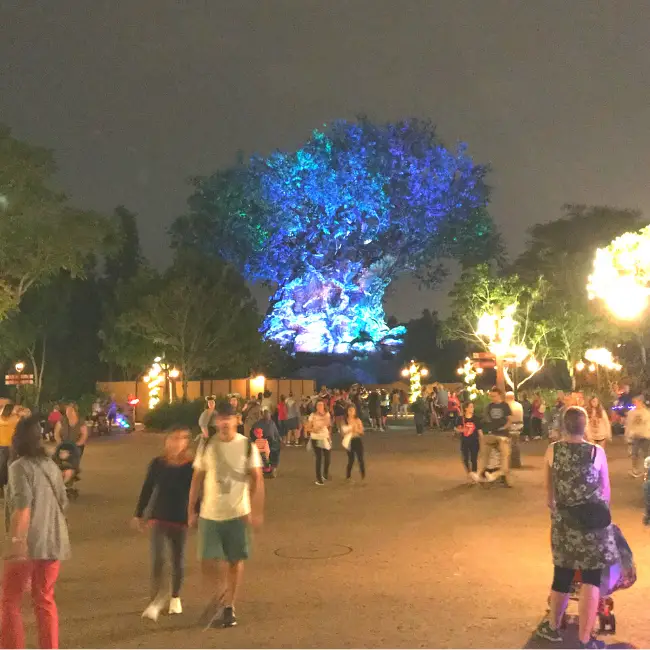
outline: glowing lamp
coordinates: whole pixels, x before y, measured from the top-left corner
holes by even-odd
[[[169,377],[173,379],[177,379],[180,375],[180,371],[176,368],[172,368],[169,372]]]
[[[251,394],[256,395],[260,393],[264,393],[265,387],[265,379],[264,375],[259,375],[250,379],[250,386]]]
[[[580,372],[582,372],[583,371],[585,367],[585,363],[582,361],[578,361],[575,366],[577,371]]]
[[[404,368],[403,370],[402,368],[401,375],[404,377],[409,377],[410,373],[408,368]]]
[[[457,370],[457,374],[459,375],[463,375],[464,373],[464,371],[462,367],[459,367]]]
[[[427,368],[422,368],[420,371],[421,376],[428,376],[429,372]]]
[[[596,364],[593,363],[589,365],[589,371],[591,372],[595,372],[596,368]]]
[[[21,361],[15,364],[15,368],[17,373],[20,374],[22,373],[25,367],[25,363]]]
[[[479,367],[475,369],[476,374],[483,374],[483,368],[481,367]]]
[[[526,364],[526,368],[528,372],[532,374],[533,373],[538,371],[540,367],[540,365],[538,361],[534,358],[530,358],[527,362]]]

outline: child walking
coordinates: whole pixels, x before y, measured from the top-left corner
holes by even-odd
[[[472,483],[478,482],[479,478],[478,473],[478,457],[480,445],[480,437],[482,433],[480,421],[475,414],[475,408],[474,403],[470,402],[465,405],[462,420],[457,426],[456,429],[460,436],[460,443],[461,457],[467,473],[468,481]]]
[[[349,406],[341,426],[341,432],[345,438],[350,435],[348,448],[347,446],[348,460],[346,474],[348,481],[351,477],[351,474],[355,459],[357,458],[362,479],[365,479],[365,467],[363,441],[362,437],[364,433],[363,423],[357,415],[356,406]]]
[[[136,508],[133,524],[137,530],[144,530],[145,518],[150,526],[151,554],[151,602],[141,616],[156,622],[167,601],[169,591],[163,588],[163,577],[165,545],[169,546],[171,561],[171,597],[168,610],[170,614],[182,614],[180,595],[184,571],[184,551],[187,533],[189,494],[193,475],[192,458],[189,452],[190,433],[187,429],[180,427],[171,431],[165,439],[164,455],[154,458],[149,466]]]

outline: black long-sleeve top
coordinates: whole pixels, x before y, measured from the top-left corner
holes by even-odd
[[[137,505],[135,516],[141,519],[149,505],[150,511],[147,517],[151,520],[187,525],[189,495],[193,472],[191,461],[180,465],[168,464],[163,457],[157,457],[150,463]]]

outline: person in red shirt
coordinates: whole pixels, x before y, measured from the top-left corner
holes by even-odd
[[[288,410],[285,396],[281,394],[277,407],[277,412],[278,428],[283,444],[287,444],[287,437],[288,433],[286,425],[288,417]]]

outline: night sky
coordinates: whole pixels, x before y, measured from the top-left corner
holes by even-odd
[[[364,113],[379,121],[415,116],[432,118],[444,142],[467,141],[476,161],[492,163],[493,215],[504,233],[512,256],[521,250],[529,225],[558,218],[563,202],[580,202],[637,207],[650,215],[650,3],[645,0],[606,1],[394,0],[48,0],[0,0],[0,118],[20,137],[55,149],[61,184],[77,204],[107,211],[121,203],[138,213],[145,253],[159,267],[168,261],[166,228],[183,211],[189,190],[185,178],[230,164],[239,150],[246,154],[298,147],[313,128],[333,119]],[[388,294],[387,311],[405,319],[437,304],[437,296],[419,292],[406,280]]]

